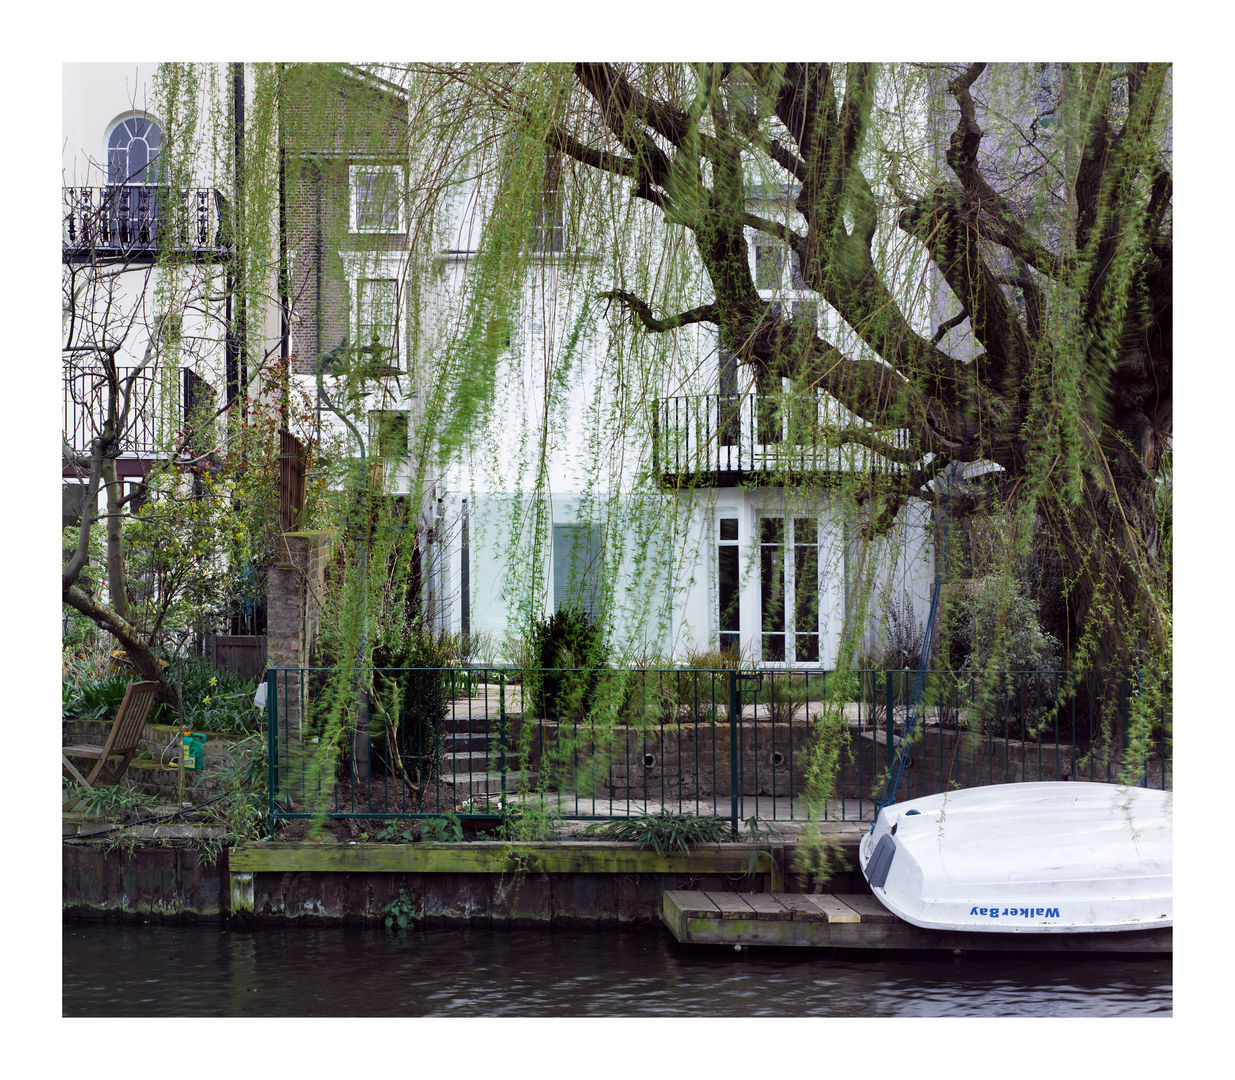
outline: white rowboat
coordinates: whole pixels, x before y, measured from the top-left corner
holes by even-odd
[[[861,868],[876,897],[892,912],[911,924],[930,929],[1010,933],[1109,932],[1172,927],[1172,792],[1108,784],[1070,781],[1006,784],[956,790],[885,806],[858,848]]]

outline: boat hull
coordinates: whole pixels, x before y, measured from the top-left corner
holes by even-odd
[[[886,806],[858,848],[861,867],[875,896],[893,913],[916,926],[932,929],[1004,933],[1114,932],[1172,927],[1173,910],[1171,792],[1107,784],[1079,782],[1039,782],[968,788]]]

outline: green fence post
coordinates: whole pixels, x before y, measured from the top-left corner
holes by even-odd
[[[499,678],[499,764],[501,793],[500,797],[501,815],[503,827],[503,835],[505,835],[506,813],[506,743],[507,739],[506,728],[506,714],[504,690],[505,686],[505,672],[502,671]]]
[[[267,724],[268,772],[268,825],[269,835],[273,837],[275,829],[275,803],[277,787],[278,753],[277,727],[278,723],[277,692],[277,672],[272,669],[267,672],[266,681],[267,693],[266,702]]]
[[[738,673],[736,669],[730,669],[729,675],[730,759],[731,810],[730,819],[732,835],[735,841],[739,835],[738,818],[738,729],[740,714],[740,707],[738,685]]]
[[[894,703],[895,697],[893,689],[892,672],[885,669],[885,723],[887,739],[886,757],[888,769],[892,769],[894,758]]]

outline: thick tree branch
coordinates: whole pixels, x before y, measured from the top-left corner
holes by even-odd
[[[616,289],[599,294],[600,298],[618,302],[634,314],[647,330],[658,333],[676,329],[685,325],[707,322],[716,323],[718,318],[715,304],[708,304],[662,319],[657,319],[652,313],[650,308],[642,299],[627,291]]]

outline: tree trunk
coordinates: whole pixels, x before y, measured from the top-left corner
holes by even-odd
[[[1111,471],[1104,482],[1088,478],[1082,503],[1070,509],[1058,537],[1066,580],[1073,582],[1067,590],[1067,605],[1070,612],[1070,650],[1084,667],[1133,670],[1145,663],[1147,657],[1162,657],[1170,655],[1170,615],[1167,599],[1167,572],[1160,557],[1156,481],[1130,453],[1123,451],[1105,460]]]
[[[157,682],[156,702],[174,703],[176,699],[174,690],[165,678],[162,665],[136,627],[75,585],[69,585],[63,591],[63,601],[111,633],[121,645],[142,679]]]
[[[120,619],[127,622],[131,619],[124,569],[124,558],[122,538],[122,494],[116,471],[115,458],[106,456],[102,462],[102,477],[105,488],[107,505],[106,534],[106,568],[110,602],[113,610]]]

